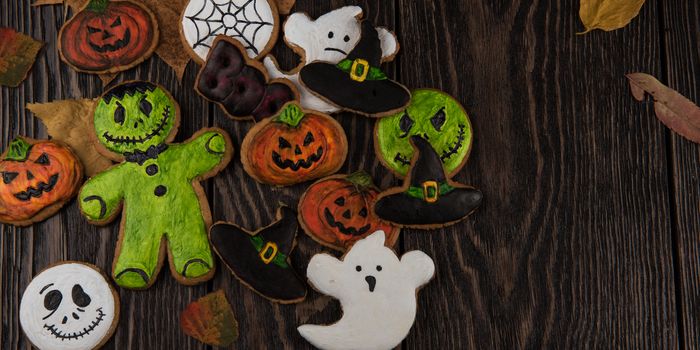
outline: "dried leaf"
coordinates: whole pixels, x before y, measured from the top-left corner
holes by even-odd
[[[39,51],[43,45],[43,43],[23,34],[17,33],[14,29],[8,28],[0,28],[0,85],[15,87],[19,85],[26,77],[34,62]]]
[[[287,15],[291,12],[291,8],[295,5],[296,0],[275,0],[278,10],[279,14],[283,15]]]
[[[644,92],[649,94],[655,99],[655,111],[657,118],[672,130],[691,141],[696,143],[700,143],[700,108],[691,101],[674,90],[662,84],[653,76],[643,73],[633,73],[626,75],[630,82],[632,93],[637,100],[642,101],[644,96]]]
[[[600,29],[606,31],[610,31],[621,28],[628,24],[631,20],[637,16],[645,0],[581,0],[579,14],[583,23],[586,28],[585,32],[579,34],[584,34],[595,29]]]
[[[190,56],[184,48],[180,36],[181,14],[189,0],[170,0],[166,1],[160,0],[143,0],[144,4],[154,13],[157,19],[160,32],[160,42],[156,49],[156,54],[174,70],[179,80],[183,77],[186,66],[190,60]]]
[[[238,337],[238,325],[233,314],[231,307],[223,291],[219,291],[209,294],[192,303],[182,312],[180,320],[183,331],[190,336],[206,344],[221,347],[227,346],[234,342]]]
[[[103,83],[103,87],[109,85],[109,83],[113,81],[119,73],[107,73],[103,74],[99,74],[98,76],[102,82]]]
[[[52,5],[63,4],[73,9],[73,11],[77,11],[81,9],[86,5],[89,0],[37,0],[32,3],[32,7],[33,6]]]
[[[90,134],[92,131],[89,119],[96,100],[84,99],[86,100],[64,100],[47,103],[43,103],[27,104],[27,108],[43,121],[52,137],[69,145],[79,157],[85,169],[86,175],[92,176],[106,169],[112,165],[112,162],[100,154],[96,149],[92,143]]]

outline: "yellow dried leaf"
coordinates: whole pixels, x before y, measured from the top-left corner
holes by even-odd
[[[88,176],[92,176],[106,169],[112,165],[112,162],[100,154],[92,143],[92,139],[90,133],[94,132],[89,119],[96,100],[84,99],[86,100],[64,100],[47,103],[41,103],[27,104],[27,109],[39,117],[46,126],[50,136],[69,145],[74,151],[80,159]]]
[[[606,31],[612,31],[626,26],[631,20],[637,16],[645,0],[581,0],[579,15],[586,29],[584,34],[595,29],[600,29]]]

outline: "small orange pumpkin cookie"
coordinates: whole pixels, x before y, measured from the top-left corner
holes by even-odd
[[[347,154],[347,139],[343,128],[336,120],[320,112],[302,110],[297,103],[289,103],[282,108],[282,112],[255,125],[245,137],[241,149],[241,156],[245,171],[252,177],[262,183],[281,186],[288,186],[319,178],[337,172],[345,161]]]
[[[9,147],[0,158],[0,175],[2,183],[0,185],[0,222],[23,226],[27,226],[46,219],[55,213],[76,194],[83,177],[83,169],[76,155],[66,146],[52,141],[18,137],[10,143]]]

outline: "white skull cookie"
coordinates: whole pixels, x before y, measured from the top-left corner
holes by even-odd
[[[117,294],[100,271],[92,265],[75,262],[64,262],[47,269],[35,276],[26,289],[22,297],[20,307],[20,323],[25,334],[34,346],[40,349],[65,350],[83,349],[87,350],[99,348],[112,336],[119,317],[119,302]]]
[[[417,289],[427,283],[434,275],[435,267],[431,258],[421,251],[406,252],[400,259],[391,249],[384,246],[385,236],[384,231],[377,231],[369,236],[356,242],[341,261],[327,254],[317,254],[311,259],[307,271],[307,276],[312,286],[321,292],[339,299],[343,310],[343,317],[336,323],[328,326],[316,325],[303,325],[297,328],[303,337],[315,346],[323,350],[358,349],[391,349],[397,346],[408,334],[414,322],[417,304],[416,299]]]

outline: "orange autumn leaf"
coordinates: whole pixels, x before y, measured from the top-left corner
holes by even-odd
[[[655,102],[654,104],[656,117],[673,131],[693,142],[700,143],[700,107],[676,91],[666,86],[660,82],[653,76],[643,73],[633,73],[627,75],[633,96],[639,101],[643,101],[646,92],[653,97]]]
[[[180,319],[181,327],[186,334],[206,344],[221,347],[227,346],[234,342],[238,337],[238,326],[230,306],[223,291],[218,291],[207,295],[190,304],[182,313]]]
[[[24,80],[35,61],[38,52],[44,44],[24,34],[17,33],[14,29],[8,28],[0,28],[0,85],[16,87]]]
[[[581,35],[596,29],[600,29],[606,31],[612,31],[623,27],[630,23],[632,19],[637,16],[645,0],[581,0],[579,15],[586,29]]]

